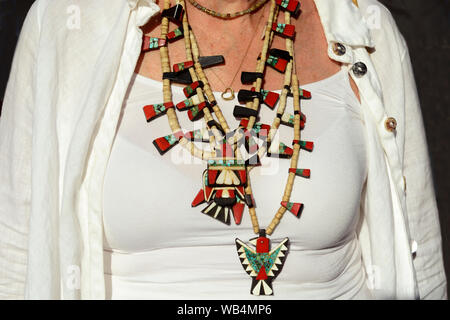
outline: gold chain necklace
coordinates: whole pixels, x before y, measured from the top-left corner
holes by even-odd
[[[248,14],[252,13],[256,11],[265,4],[268,0],[260,0],[255,4],[249,8],[245,10],[233,13],[220,13],[213,10],[207,8],[201,5],[194,0],[188,0],[194,7],[212,16],[223,19],[231,19]]]
[[[222,99],[228,101],[234,100],[235,98],[235,92],[232,86],[244,62],[253,43],[253,38],[249,43],[240,64],[229,85],[227,86],[222,80],[216,73],[214,69],[210,69],[211,71],[216,77],[223,85],[225,89],[221,94]],[[259,28],[261,21],[264,16],[264,13],[261,13],[261,15],[259,19],[257,24],[257,28]]]
[[[273,295],[272,282],[281,271],[288,253],[289,239],[285,238],[272,250],[267,235],[272,235],[287,210],[299,218],[304,204],[290,201],[295,177],[310,178],[310,169],[298,169],[300,150],[312,151],[314,146],[313,142],[301,140],[301,132],[306,121],[305,115],[301,112],[300,100],[312,98],[309,92],[300,89],[296,72],[293,41],[295,28],[291,23],[291,17],[299,16],[300,8],[299,0],[272,0],[261,53],[257,61],[256,72],[242,72],[240,81],[244,84],[253,84],[252,90],[241,89],[238,94],[238,98],[245,106],[236,106],[232,115],[241,120],[237,129],[231,131],[215,98],[203,69],[214,65],[224,60],[214,57],[201,57],[196,39],[187,19],[184,0],[177,0],[177,5],[170,7],[170,0],[164,0],[160,38],[144,36],[143,51],[159,49],[163,76],[163,103],[143,107],[147,122],[166,114],[172,134],[155,139],[153,143],[160,153],[164,154],[178,143],[196,158],[207,160],[207,167],[202,176],[202,187],[191,204],[194,207],[206,203],[202,213],[228,225],[232,216],[238,226],[241,222],[244,208],[248,207],[253,230],[259,236],[250,240],[253,247],[238,239],[235,240],[239,258],[244,269],[252,279],[251,295]],[[267,229],[260,229],[250,181],[250,169],[260,164],[259,159],[265,155],[274,157],[290,159],[290,166],[283,196],[279,208]],[[264,90],[262,86],[266,65],[284,74],[283,87],[280,94]],[[185,38],[186,55],[187,61],[170,66],[168,43],[182,36]],[[176,111],[186,111],[191,121],[203,119],[207,128],[186,132],[181,129]],[[292,149],[283,143],[275,144],[273,140],[281,124],[293,127]],[[276,115],[271,125],[256,123],[261,102],[273,109],[277,106]],[[183,90],[187,99],[175,105],[172,100],[171,82],[189,84]],[[286,50],[270,48],[275,34],[286,38]],[[287,95],[293,96],[293,115],[286,112]],[[194,142],[209,142],[211,151],[195,146]],[[182,26],[169,33],[169,20]],[[284,11],[284,23],[277,23],[279,11]],[[263,145],[256,144],[254,137],[264,141]],[[243,145],[248,154],[244,157],[241,151]]]

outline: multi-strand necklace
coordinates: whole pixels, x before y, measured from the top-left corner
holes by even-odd
[[[162,155],[178,143],[193,156],[207,161],[207,167],[201,179],[202,187],[192,202],[192,207],[207,204],[201,212],[230,226],[232,216],[236,224],[240,225],[245,207],[247,207],[256,237],[247,244],[239,239],[235,239],[239,259],[244,269],[252,278],[251,293],[255,295],[273,295],[272,282],[280,272],[285,262],[289,246],[289,239],[285,238],[276,247],[271,248],[268,236],[272,234],[287,210],[299,217],[303,207],[303,203],[291,202],[291,195],[295,178],[299,177],[310,178],[310,170],[297,168],[300,150],[312,151],[314,143],[301,140],[301,132],[307,120],[300,107],[301,99],[311,99],[310,93],[300,89],[296,72],[293,42],[296,28],[291,23],[291,18],[300,15],[300,3],[296,0],[270,0],[270,10],[264,34],[262,49],[257,61],[256,72],[241,72],[241,83],[254,85],[251,90],[239,90],[238,99],[241,104],[234,107],[233,115],[241,121],[237,129],[231,129],[223,115],[203,69],[225,62],[222,56],[201,56],[196,38],[189,24],[185,8],[185,0],[180,0],[172,7],[169,0],[164,0],[164,7],[162,12],[161,35],[157,37],[144,37],[143,51],[159,49],[163,77],[163,103],[143,107],[147,122],[166,114],[172,132],[166,136],[155,139],[153,143]],[[250,172],[253,167],[260,165],[260,159],[264,156],[290,159],[290,167],[287,173],[287,181],[280,206],[269,226],[265,229],[260,228],[250,181]],[[266,65],[284,74],[281,94],[262,89]],[[185,43],[186,61],[170,66],[168,47],[171,42],[183,38]],[[187,132],[183,131],[178,120],[177,112],[187,111],[190,121],[204,120],[205,128]],[[293,127],[293,136],[292,147],[285,144],[272,142],[281,124]],[[277,111],[271,125],[256,122],[262,103]],[[172,100],[171,82],[187,84],[183,91],[187,99],[175,104]],[[286,46],[285,50],[270,47],[275,36],[285,37]],[[294,115],[285,111],[288,97],[292,95]],[[195,142],[209,143],[209,148],[198,148]],[[174,31],[169,31],[169,20],[178,26]],[[284,22],[278,23],[278,16],[284,16]]]

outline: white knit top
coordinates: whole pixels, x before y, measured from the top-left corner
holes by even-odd
[[[228,226],[200,212],[203,206],[192,208],[190,204],[202,186],[202,173],[207,164],[193,158],[179,145],[161,157],[151,141],[171,132],[166,116],[147,123],[142,109],[144,105],[162,102],[162,83],[136,74],[130,85],[107,169],[104,187],[105,274],[108,299],[371,299],[371,294],[367,287],[356,230],[359,221],[361,196],[367,174],[366,138],[359,103],[351,89],[346,71],[342,71],[328,78],[302,87],[312,93],[312,100],[302,100],[302,111],[307,117],[306,127],[302,132],[302,140],[314,141],[314,152],[300,151],[299,168],[311,169],[311,179],[296,177],[290,201],[305,203],[300,219],[287,212],[270,239],[273,246],[287,236],[290,240],[290,251],[283,269],[273,283],[274,296],[258,297],[250,295],[251,280],[240,264],[235,244],[235,237],[247,242],[255,236],[246,208],[241,225]],[[252,170],[250,175],[260,227],[267,227],[279,207],[287,177],[290,160],[264,157],[261,166]],[[231,128],[236,128],[239,122],[232,114],[237,101],[224,101],[217,92],[216,98]],[[185,113],[177,112],[182,127],[186,132],[203,126],[203,121],[191,122]],[[293,138],[293,128],[281,125],[278,139],[289,146]],[[276,112],[262,105],[259,122],[271,124]],[[174,104],[185,99],[181,87],[173,86]],[[292,98],[288,98],[287,111],[293,113]]]

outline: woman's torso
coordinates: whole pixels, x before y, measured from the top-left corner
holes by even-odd
[[[146,124],[142,110],[143,105],[162,102],[161,83],[137,75],[130,87],[107,170],[104,188],[105,268],[108,295],[112,298],[147,298],[250,299],[250,279],[239,264],[234,241],[236,237],[246,241],[254,236],[249,216],[244,214],[241,226],[227,226],[201,213],[201,208],[191,208],[190,204],[201,187],[201,175],[206,166],[200,160],[193,160],[179,145],[161,158],[152,143],[155,138],[169,134],[170,130],[165,117]],[[306,127],[302,132],[302,139],[316,142],[314,152],[301,151],[299,167],[311,169],[311,179],[296,178],[291,200],[305,204],[300,219],[287,213],[271,238],[273,246],[286,236],[291,240],[290,252],[283,270],[274,282],[275,299],[345,299],[370,297],[367,287],[355,230],[358,222],[360,199],[367,172],[364,130],[358,102],[350,86],[346,72],[342,71],[329,78],[303,87],[313,93],[313,100],[303,102],[303,112],[307,117]],[[274,158],[262,158],[263,165],[252,170],[251,177],[259,221],[262,227],[269,224],[279,205],[287,178],[290,161]],[[231,115],[236,101],[226,103],[215,94],[230,127],[237,127],[238,121]],[[201,122],[191,123],[185,114],[178,113],[182,128],[188,131],[199,128]],[[281,126],[279,140],[288,144],[292,140],[293,128]],[[261,122],[271,124],[275,113],[263,105],[261,112]],[[174,87],[174,103],[183,100],[182,88]],[[292,113],[292,100],[288,99],[287,111]]]

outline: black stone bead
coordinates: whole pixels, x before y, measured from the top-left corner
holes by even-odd
[[[199,63],[201,64],[202,68],[206,68],[224,63],[225,61],[224,57],[221,55],[216,55],[214,56],[209,56],[199,57]]]
[[[254,206],[253,199],[251,195],[246,194],[245,197],[245,201],[247,205],[249,208],[253,208]]]
[[[252,116],[257,117],[258,113],[258,111],[245,107],[237,105],[236,105],[233,112],[234,117],[239,118],[248,118]]]
[[[214,120],[211,120],[207,122],[207,125],[210,130],[213,126],[214,127],[221,132],[223,136],[225,136],[225,132],[221,126],[218,122]]]
[[[261,94],[258,92],[249,90],[241,89],[238,93],[238,101],[241,103],[252,101],[256,98],[262,100]]]
[[[234,205],[236,201],[236,198],[215,198],[215,200],[214,200],[219,206],[226,207],[230,207]]]
[[[190,84],[192,83],[192,79],[190,73],[188,69],[186,69],[180,72],[167,72],[163,74],[163,79],[168,79],[174,82],[184,84]]]
[[[288,51],[283,50],[274,48],[269,50],[269,55],[271,55],[275,57],[281,58],[288,61],[292,59],[292,57],[289,53]]]
[[[182,22],[183,15],[184,11],[183,6],[180,4],[178,4],[166,10],[163,10],[161,15],[162,17],[166,17],[173,21],[180,23]]]
[[[263,78],[263,73],[253,72],[247,72],[243,71],[241,75],[241,80],[242,84],[251,84],[259,78]]]

